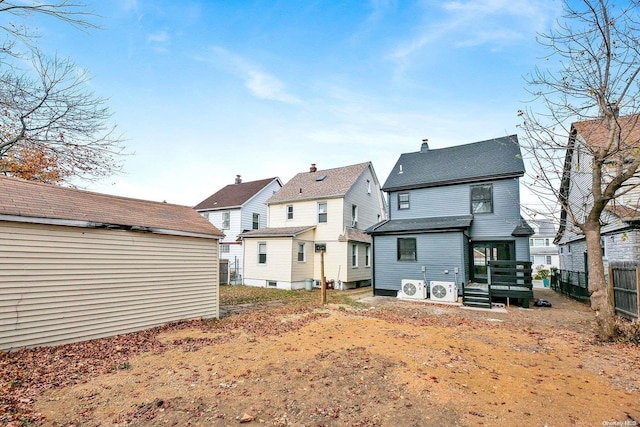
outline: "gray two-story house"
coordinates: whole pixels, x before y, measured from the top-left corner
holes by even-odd
[[[525,170],[516,134],[510,136],[440,149],[430,149],[425,141],[419,151],[401,155],[382,188],[388,195],[389,219],[371,227],[366,231],[373,236],[373,291],[376,296],[396,296],[404,282],[411,280],[422,283],[427,287],[426,294],[433,293],[433,282],[454,284],[458,290],[452,302],[467,284],[486,283],[489,261],[496,260],[530,261],[529,238],[533,231],[520,216],[519,178],[524,175]]]

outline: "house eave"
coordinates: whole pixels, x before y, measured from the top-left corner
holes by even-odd
[[[437,187],[454,185],[459,184],[479,183],[483,182],[514,178],[519,178],[524,176],[524,172],[512,173],[497,174],[480,177],[473,177],[426,183],[419,183],[396,186],[386,186],[382,188],[382,190],[388,192]]]
[[[224,238],[224,234],[218,235],[185,231],[133,225],[107,223],[77,220],[50,218],[9,215],[0,214],[0,221],[47,225],[74,227],[97,229],[122,230],[134,232],[145,232],[157,234],[214,239]]]

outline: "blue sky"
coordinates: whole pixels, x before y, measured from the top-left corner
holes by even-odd
[[[90,88],[107,99],[131,155],[126,157],[123,173],[87,187],[93,191],[193,206],[232,181],[238,173],[245,182],[276,176],[285,182],[314,163],[321,169],[371,161],[382,184],[401,153],[418,151],[424,137],[434,149],[518,133],[518,112],[529,99],[523,77],[540,59],[544,52],[535,40],[536,33],[547,31],[561,12],[559,1],[504,0],[340,1],[230,1],[98,0],[86,2],[100,17],[94,21],[103,28],[85,32],[44,18],[32,22],[41,31],[43,50],[72,59],[91,74]]]

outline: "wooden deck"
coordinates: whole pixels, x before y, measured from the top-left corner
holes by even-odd
[[[518,299],[523,307],[529,308],[529,302],[533,297],[533,292],[531,262],[509,261],[489,261],[489,283],[485,284],[479,283],[471,283],[464,286],[463,303],[466,305],[480,307],[491,307],[491,303],[494,298]]]

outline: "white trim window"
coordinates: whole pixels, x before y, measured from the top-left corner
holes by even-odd
[[[286,208],[286,215],[287,220],[291,220],[294,218],[293,209],[293,205],[287,205]]]
[[[259,229],[260,227],[260,214],[256,213],[253,213],[252,216],[252,229],[255,230]]]
[[[297,258],[298,262],[306,262],[306,247],[305,243],[298,243],[298,256]]]
[[[351,247],[351,266],[355,268],[359,267],[358,266],[358,245],[356,244],[352,244]]]
[[[318,202],[318,223],[327,223],[327,202]]]
[[[230,213],[229,211],[226,211],[222,212],[222,228],[223,230],[227,230],[230,229]]]
[[[371,245],[367,245],[365,248],[365,267],[370,267],[371,265]]]
[[[258,243],[258,263],[261,264],[266,264],[267,260],[267,246],[266,242],[262,242]]]

